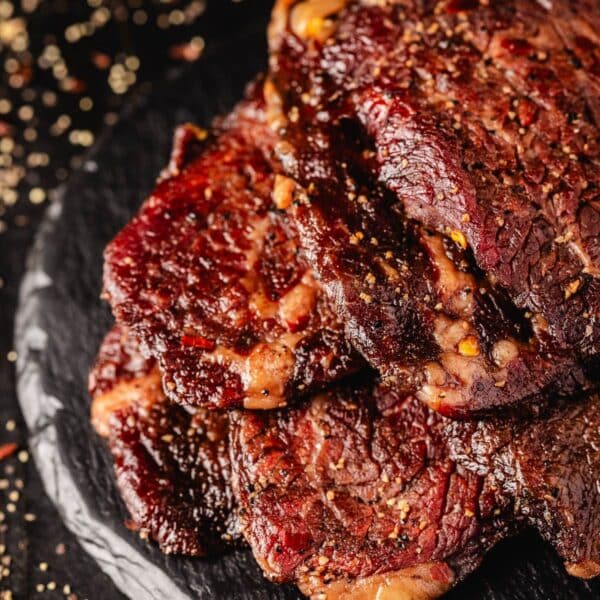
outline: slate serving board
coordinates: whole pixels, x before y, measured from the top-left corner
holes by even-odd
[[[79,172],[73,176],[58,202],[50,207],[30,257],[28,274],[23,282],[16,331],[18,357],[18,390],[22,410],[30,432],[31,449],[48,493],[56,504],[67,526],[74,532],[86,550],[126,596],[138,600],[204,598],[251,599],[291,599],[300,597],[293,587],[271,585],[262,576],[249,551],[239,551],[214,560],[167,557],[122,525],[127,515],[115,489],[110,456],[89,425],[86,376],[100,341],[112,322],[108,308],[99,300],[103,247],[137,209],[167,160],[174,126],[189,120],[206,125],[214,115],[228,110],[241,95],[245,83],[266,65],[264,33],[266,10],[243,32],[239,32],[207,54],[200,64],[164,81],[158,90],[147,92],[132,101],[117,125],[105,132]],[[447,597],[494,600],[536,599],[588,599],[600,597],[600,583],[586,583],[567,576],[554,552],[532,535],[502,544],[488,555],[482,567]],[[110,600],[111,594],[99,589],[97,598]]]

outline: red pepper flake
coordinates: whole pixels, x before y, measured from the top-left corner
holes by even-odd
[[[93,52],[91,55],[91,61],[98,69],[103,70],[108,69],[110,66],[112,61],[110,55],[100,52]]]
[[[16,443],[6,443],[0,446],[0,461],[5,459],[11,456],[17,450],[18,446]]]
[[[68,93],[76,94],[80,94],[87,90],[87,85],[84,80],[73,77],[67,77],[62,80],[61,85],[62,90]]]
[[[305,329],[308,324],[310,319],[310,315],[301,315],[292,321],[290,320],[286,321],[286,325],[289,331],[293,333],[296,333]]]
[[[201,336],[187,335],[183,335],[181,339],[181,344],[184,346],[199,348],[207,350],[214,350],[215,346],[215,342],[207,338]]]
[[[525,128],[532,124],[535,119],[537,112],[537,108],[535,104],[531,101],[523,97],[519,103],[517,110],[520,122]]]
[[[13,128],[8,122],[4,121],[0,121],[0,137],[11,136],[13,133]]]
[[[21,65],[18,70],[14,73],[12,77],[17,77],[20,84],[14,87],[23,87],[28,84],[31,80],[33,73],[32,68],[26,65]]]

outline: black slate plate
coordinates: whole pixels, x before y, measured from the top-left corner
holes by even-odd
[[[21,406],[30,432],[31,449],[48,493],[83,546],[128,597],[139,599],[215,598],[242,599],[299,598],[296,590],[286,586],[274,586],[263,579],[249,552],[235,552],[217,560],[186,559],[165,556],[122,526],[126,513],[115,489],[109,455],[89,425],[86,380],[96,349],[111,320],[107,307],[99,299],[103,247],[134,212],[167,160],[174,125],[190,120],[206,125],[212,116],[229,109],[240,96],[245,83],[265,65],[264,29],[268,2],[264,10],[245,32],[239,32],[204,58],[202,64],[163,82],[160,89],[134,100],[115,127],[105,133],[81,169],[71,180],[61,197],[49,210],[30,258],[29,272],[22,285],[20,309],[17,317],[18,385]],[[481,569],[451,593],[448,598],[490,599],[588,599],[600,597],[600,583],[586,583],[567,577],[557,556],[533,535],[505,543],[490,553]],[[99,589],[97,598],[112,598],[115,594]]]

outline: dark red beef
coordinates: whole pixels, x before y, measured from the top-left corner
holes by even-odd
[[[490,486],[500,489],[514,499],[515,516],[537,529],[544,538],[553,544],[565,562],[568,571],[573,575],[587,578],[600,575],[600,420],[598,416],[600,398],[596,395],[582,401],[553,409],[536,419],[529,420],[518,417],[502,421],[484,421],[453,426],[450,456],[463,466],[485,477]]]
[[[557,549],[571,574],[587,578],[600,574],[600,551],[598,531],[600,520],[600,421],[597,416],[599,396],[560,407],[538,417],[462,423],[445,419],[414,399],[403,399],[388,391],[363,385],[318,396],[306,406],[268,413],[245,412],[232,417],[231,450],[234,489],[239,502],[242,530],[265,574],[276,581],[295,581],[305,594],[363,590],[363,597],[374,597],[381,587],[402,596],[424,581],[437,584],[422,597],[437,597],[477,565],[487,548],[501,538],[524,528],[534,528]]]
[[[457,401],[456,394],[437,395],[442,411],[460,413],[557,393],[567,395],[581,387],[597,386],[598,358],[600,294],[598,251],[600,243],[597,79],[590,68],[599,55],[593,25],[599,21],[600,10],[580,3],[555,2],[550,14],[538,3],[518,1],[461,4],[444,2],[371,3],[355,1],[323,3],[278,2],[272,32],[271,80],[267,95],[273,121],[285,141],[277,147],[284,169],[305,188],[304,201],[292,214],[298,225],[302,244],[330,296],[348,321],[347,336],[375,366],[416,362],[423,358],[412,354],[413,341],[420,338],[419,350],[436,359],[444,350],[434,343],[426,289],[433,284],[415,281],[426,268],[403,243],[407,217],[454,240],[482,272],[475,289],[483,287],[492,306],[519,316],[528,341],[507,371],[514,374],[499,392],[490,383],[503,383],[486,364],[487,377],[476,385],[457,381],[447,387],[468,388]],[[396,262],[413,266],[400,285],[380,282],[381,246]],[[468,317],[484,342],[495,337],[492,318],[477,326],[477,315]],[[349,248],[348,240],[355,231],[362,232],[364,249]],[[370,306],[359,311],[355,298],[362,292],[371,298]],[[369,294],[362,277],[375,274],[376,294]],[[588,36],[577,47],[577,28]],[[407,300],[392,299],[396,287]],[[453,314],[442,301],[443,315]],[[368,245],[372,237],[380,244],[374,248]]]
[[[107,418],[109,444],[114,457],[119,488],[132,517],[131,526],[156,539],[164,551],[195,555],[219,552],[243,533],[266,575],[275,580],[295,581],[305,593],[361,593],[372,598],[378,590],[396,593],[419,593],[421,597],[436,597],[477,566],[486,550],[500,539],[528,526],[536,528],[560,553],[572,574],[588,578],[600,572],[600,552],[598,530],[600,507],[600,427],[597,416],[598,396],[552,408],[543,415],[462,423],[445,419],[419,402],[356,378],[345,386],[315,397],[305,406],[267,413],[248,411],[227,414],[201,409],[186,409],[165,399],[156,375],[152,386],[141,383],[154,375],[140,356],[134,339],[123,330],[114,329],[101,347],[92,382],[104,381],[93,402],[111,413]],[[138,398],[125,395],[134,385]],[[125,402],[115,403],[115,394]]]
[[[114,460],[117,485],[131,517],[129,526],[156,540],[164,552],[200,556],[221,551],[229,544],[239,539],[234,499],[231,488],[227,438],[228,434],[228,420],[226,415],[204,409],[188,410],[165,399],[154,364],[141,356],[135,339],[122,328],[116,327],[106,336],[90,379],[90,388],[94,398],[92,411],[95,425],[107,441]]]
[[[132,525],[156,541],[164,552],[196,556],[213,555],[239,539],[234,497],[231,490],[227,449],[228,417],[221,413],[199,408],[192,413],[178,405],[163,401],[146,408],[136,404],[117,413],[111,422],[108,442],[114,458],[117,484],[131,517]]]
[[[509,510],[508,501],[486,485],[484,478],[456,466],[446,455],[444,436],[445,420],[417,400],[401,400],[397,395],[361,385],[318,396],[305,406],[266,413],[243,412],[233,417],[231,445],[234,488],[240,504],[240,518],[243,532],[265,574],[275,581],[294,581],[306,595],[330,594],[335,598],[342,588],[364,588],[364,597],[376,597],[378,588],[392,590],[400,597],[437,597],[478,564],[484,551],[507,532],[504,514]],[[415,594],[425,582],[430,587],[427,594]]]
[[[432,235],[420,227],[394,217],[394,198],[380,186],[350,172],[353,164],[348,158],[323,180],[316,183],[312,177],[306,193],[301,192],[291,211],[305,259],[319,276],[323,289],[345,326],[346,336],[391,385],[413,393],[435,410],[456,417],[486,413],[495,407],[513,404],[525,398],[536,400],[544,394],[570,394],[588,385],[585,374],[575,359],[556,360],[540,350],[537,340],[531,338],[531,327],[511,302],[471,265],[467,254],[438,235]],[[339,190],[339,181],[345,182],[345,190]]]
[[[143,377],[151,373],[155,367],[155,361],[148,359],[141,354],[138,342],[122,327],[115,325],[106,335],[103,340],[92,369],[89,375],[88,390],[92,398],[110,391],[120,382],[128,382],[134,379]]]
[[[317,282],[297,258],[296,243],[274,205],[274,195],[286,197],[285,182],[276,180],[269,163],[273,139],[259,102],[246,101],[210,135],[187,125],[177,131],[171,164],[141,210],[107,247],[105,255],[104,292],[118,321],[130,327],[140,341],[146,354],[157,359],[168,396],[176,402],[198,406],[268,408],[284,405],[287,399],[320,387],[356,369],[362,363],[346,341],[337,320],[322,299]]]

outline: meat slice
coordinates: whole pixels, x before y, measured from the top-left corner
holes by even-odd
[[[453,426],[450,456],[460,464],[485,477],[492,486],[503,490],[513,498],[516,515],[537,529],[545,539],[551,542],[564,560],[568,571],[575,576],[588,578],[600,575],[600,420],[598,416],[600,398],[596,395],[577,403],[555,408],[539,418],[532,420],[514,418],[503,422],[484,421]]]
[[[233,417],[231,445],[234,488],[240,504],[240,518],[244,534],[265,574],[275,581],[295,581],[304,593],[313,597],[367,598],[388,597],[430,598],[439,596],[480,562],[484,550],[507,533],[509,502],[487,486],[483,477],[458,467],[446,454],[443,428],[446,421],[417,400],[400,400],[397,395],[363,386],[316,396],[308,406],[261,414],[246,412]]]
[[[349,321],[347,335],[374,365],[410,363],[416,333],[433,359],[447,352],[435,337],[440,325],[428,316],[427,289],[436,283],[416,285],[413,272],[405,280],[402,265],[428,271],[404,245],[407,218],[454,241],[480,273],[475,290],[485,289],[488,303],[498,306],[509,304],[511,314],[523,320],[527,343],[516,351],[497,337],[514,361],[507,369],[520,384],[493,391],[493,382],[503,385],[488,363],[481,381],[472,386],[448,373],[443,360],[435,360],[437,375],[417,373],[417,389],[438,380],[466,388],[465,394],[418,392],[450,414],[488,407],[597,385],[600,299],[598,188],[599,179],[597,77],[594,70],[599,57],[594,27],[600,12],[595,5],[586,11],[569,2],[554,2],[550,13],[536,2],[413,2],[383,3],[352,0],[345,2],[278,2],[271,31],[271,79],[266,93],[272,124],[285,140],[276,147],[285,169],[303,188],[300,207],[292,211],[302,242],[329,294]],[[380,262],[386,254],[403,281],[387,281]],[[480,343],[497,333],[476,325],[477,316],[465,315],[479,333]],[[458,317],[442,303],[442,320]],[[375,294],[366,289],[364,277],[374,278]],[[360,309],[357,300],[361,293],[370,305]],[[361,249],[350,248],[358,234]]]
[[[154,364],[141,356],[134,337],[117,326],[106,336],[90,379],[90,390],[95,396],[93,413],[113,452],[118,486],[132,518],[131,526],[154,538],[165,552],[198,555],[214,554],[239,541],[242,530],[266,575],[278,581],[295,581],[304,593],[356,600],[388,593],[423,599],[438,597],[479,564],[485,551],[500,539],[528,526],[536,528],[561,554],[570,573],[585,578],[599,574],[600,554],[598,527],[600,511],[600,425],[597,418],[598,396],[556,407],[534,419],[512,418],[463,423],[447,420],[421,403],[357,379],[311,400],[307,405],[282,411],[223,413],[201,409],[185,409],[164,399]]]
[[[485,551],[501,538],[528,527],[535,528],[562,556],[571,575],[591,578],[599,573],[600,482],[598,396],[559,408],[537,418],[463,423],[446,419],[414,399],[403,399],[381,387],[372,389],[368,385],[317,396],[307,406],[266,413],[245,412],[232,417],[231,446],[233,481],[244,535],[267,576],[277,581],[295,581],[306,595],[349,599],[383,597],[430,598],[439,596],[478,565]]]
[[[375,186],[354,187],[349,190],[335,193],[328,184],[308,197],[301,192],[290,211],[301,241],[304,256],[318,275],[324,291],[344,323],[347,338],[383,376],[386,383],[418,397],[432,408],[455,418],[488,413],[496,407],[510,405],[527,398],[532,403],[545,395],[568,395],[590,385],[582,368],[575,358],[557,358],[542,352],[526,320],[508,299],[471,265],[467,254],[439,235],[429,233],[418,226],[391,218],[385,207],[390,195]],[[347,174],[330,176],[329,181],[353,181]]]
[[[275,205],[287,202],[289,195],[285,180],[275,178],[269,163],[273,137],[265,122],[264,112],[258,101],[247,100],[211,134],[186,125],[177,131],[171,162],[154,191],[131,222],[111,242],[105,252],[104,292],[118,321],[132,329],[145,354],[158,360],[166,392],[172,400],[193,406],[271,408],[284,405],[288,399],[316,389],[355,370],[362,362],[346,341],[341,326],[323,300],[321,291],[310,271],[297,259],[297,245]]]
[[[228,456],[228,420],[226,415],[204,409],[187,409],[166,400],[154,361],[142,358],[135,338],[122,328],[115,326],[105,338],[90,378],[90,392],[93,396],[92,419],[97,431],[106,438],[114,460],[117,485],[131,517],[129,526],[156,540],[164,552],[200,556],[222,551],[226,546],[238,541],[240,536],[234,509],[235,503],[230,484],[230,472]]]

